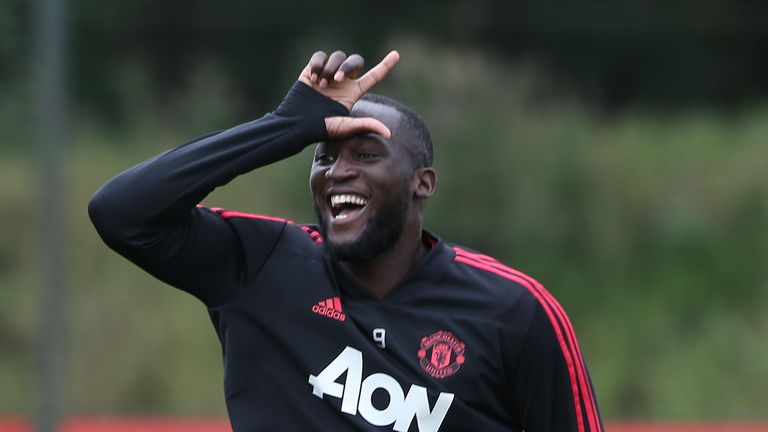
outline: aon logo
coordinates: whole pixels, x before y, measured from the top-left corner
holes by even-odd
[[[441,392],[434,407],[430,409],[425,387],[412,385],[406,395],[397,380],[383,373],[376,373],[362,379],[363,360],[361,351],[347,346],[337,357],[316,376],[311,374],[308,380],[315,396],[322,398],[326,395],[342,399],[341,411],[354,416],[359,412],[364,419],[376,426],[386,426],[394,423],[393,431],[407,432],[415,416],[419,432],[438,431],[452,403],[454,394]],[[371,398],[376,389],[382,389],[389,394],[389,404],[383,410],[373,406]],[[345,384],[335,382],[346,372]]]

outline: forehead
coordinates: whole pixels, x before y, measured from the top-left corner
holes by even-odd
[[[401,127],[403,122],[403,115],[396,108],[378,103],[365,100],[359,100],[353,107],[350,113],[351,117],[369,117],[377,119],[386,125],[389,129],[391,133],[390,139],[384,139],[383,137],[371,135],[363,135],[357,138],[368,137],[384,143],[393,151],[404,157],[415,158],[413,144],[407,131],[407,128]]]
[[[409,146],[409,141],[400,127],[402,120],[402,114],[393,107],[367,101],[361,100],[354,105],[350,113],[350,117],[369,117],[374,118],[382,122],[390,129],[391,137],[387,139],[381,136],[373,134],[363,134],[337,141],[322,142],[316,147],[316,151],[330,147],[337,147],[341,145],[354,143],[359,144],[368,141],[373,141],[384,145],[394,152],[412,156],[412,151]]]
[[[388,106],[364,100],[359,100],[353,107],[350,113],[350,116],[355,117],[371,117],[380,121],[386,125],[394,135],[399,127],[402,120],[401,115],[395,108]]]

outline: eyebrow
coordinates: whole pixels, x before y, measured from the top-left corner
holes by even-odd
[[[391,148],[390,142],[385,139],[380,135],[373,133],[367,133],[363,134],[357,135],[341,140],[327,141],[323,141],[319,142],[315,148],[315,153],[322,146],[336,146],[345,141],[349,141],[351,142],[358,141],[364,139],[376,142],[388,148]]]

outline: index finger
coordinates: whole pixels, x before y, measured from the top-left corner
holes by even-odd
[[[377,84],[382,81],[392,68],[396,65],[399,60],[399,54],[395,49],[389,53],[375,66],[357,80],[358,85],[362,93],[365,93]]]

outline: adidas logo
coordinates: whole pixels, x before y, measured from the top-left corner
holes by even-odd
[[[320,301],[318,304],[312,306],[312,312],[316,313],[320,315],[335,319],[341,321],[345,321],[346,315],[342,312],[342,308],[339,296]]]

